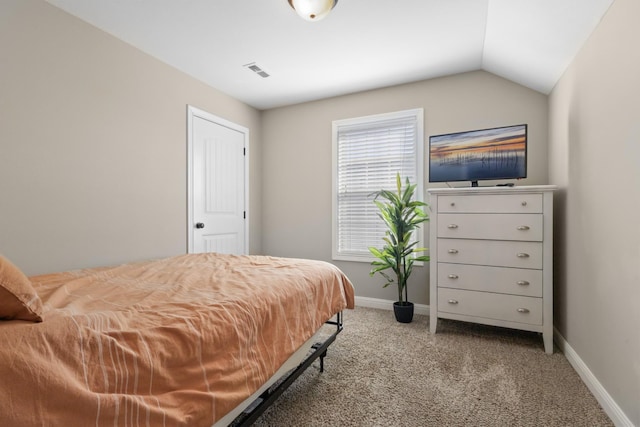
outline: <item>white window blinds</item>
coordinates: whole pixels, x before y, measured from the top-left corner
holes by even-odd
[[[385,225],[378,216],[378,210],[373,201],[373,193],[382,189],[396,191],[396,175],[399,171],[403,184],[407,176],[412,184],[419,183],[417,194],[419,199],[422,199],[421,183],[422,179],[422,109],[367,117],[334,122],[334,246],[333,251],[334,259],[353,260],[370,260],[371,256],[368,249],[369,246],[381,247],[383,243],[382,238],[385,233]]]

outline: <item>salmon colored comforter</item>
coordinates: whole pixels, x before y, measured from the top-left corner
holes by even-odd
[[[30,278],[45,307],[43,323],[0,321],[0,426],[110,426],[209,426],[248,397],[273,375],[287,358],[337,312],[354,306],[353,286],[339,269],[326,262],[256,256],[239,256],[212,254],[197,254],[107,268],[90,269],[38,276]]]

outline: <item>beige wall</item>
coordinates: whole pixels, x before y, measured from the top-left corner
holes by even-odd
[[[271,255],[303,257],[331,261],[331,155],[332,151],[331,122],[335,120],[422,107],[425,113],[425,148],[428,148],[428,135],[512,124],[529,123],[529,177],[518,184],[548,184],[547,136],[548,132],[547,97],[488,73],[480,71],[329,99],[265,111],[263,117],[263,251]],[[369,278],[369,263],[336,262],[354,282],[357,296],[396,300],[396,291],[391,287],[382,289],[383,280],[379,277]],[[409,297],[414,303],[428,304],[428,266],[415,268],[409,286]],[[424,177],[428,177],[427,163]]]
[[[558,200],[556,246],[556,327],[634,425],[640,426],[640,223],[638,219],[640,208],[640,53],[637,46],[640,36],[637,19],[640,15],[640,3],[636,0],[617,0],[584,46],[550,96],[550,180],[562,187]]]
[[[0,5],[0,154],[0,250],[28,274],[33,274],[186,253],[186,105],[190,104],[250,129],[251,237],[251,252],[260,252],[260,150],[261,120],[260,112],[170,67],[40,0],[1,0]]]

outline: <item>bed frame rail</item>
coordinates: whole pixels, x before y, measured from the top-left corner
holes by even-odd
[[[277,399],[284,391],[290,387],[293,383],[316,359],[320,358],[320,372],[324,372],[324,359],[327,353],[327,349],[335,340],[337,336],[343,329],[343,320],[342,311],[336,314],[335,320],[330,320],[324,323],[336,326],[336,330],[323,341],[312,345],[313,351],[295,368],[288,373],[279,381],[263,393],[240,415],[229,425],[236,427],[251,426]]]

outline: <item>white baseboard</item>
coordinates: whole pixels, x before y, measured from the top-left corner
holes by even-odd
[[[625,414],[587,366],[559,332],[558,330],[554,328],[554,338],[556,343],[574,369],[578,374],[615,425],[621,427],[634,427],[633,423]]]
[[[355,302],[356,306],[388,310],[393,310],[393,301],[374,298],[364,297],[355,296]],[[414,313],[422,315],[429,315],[430,311],[428,305],[414,303]]]

